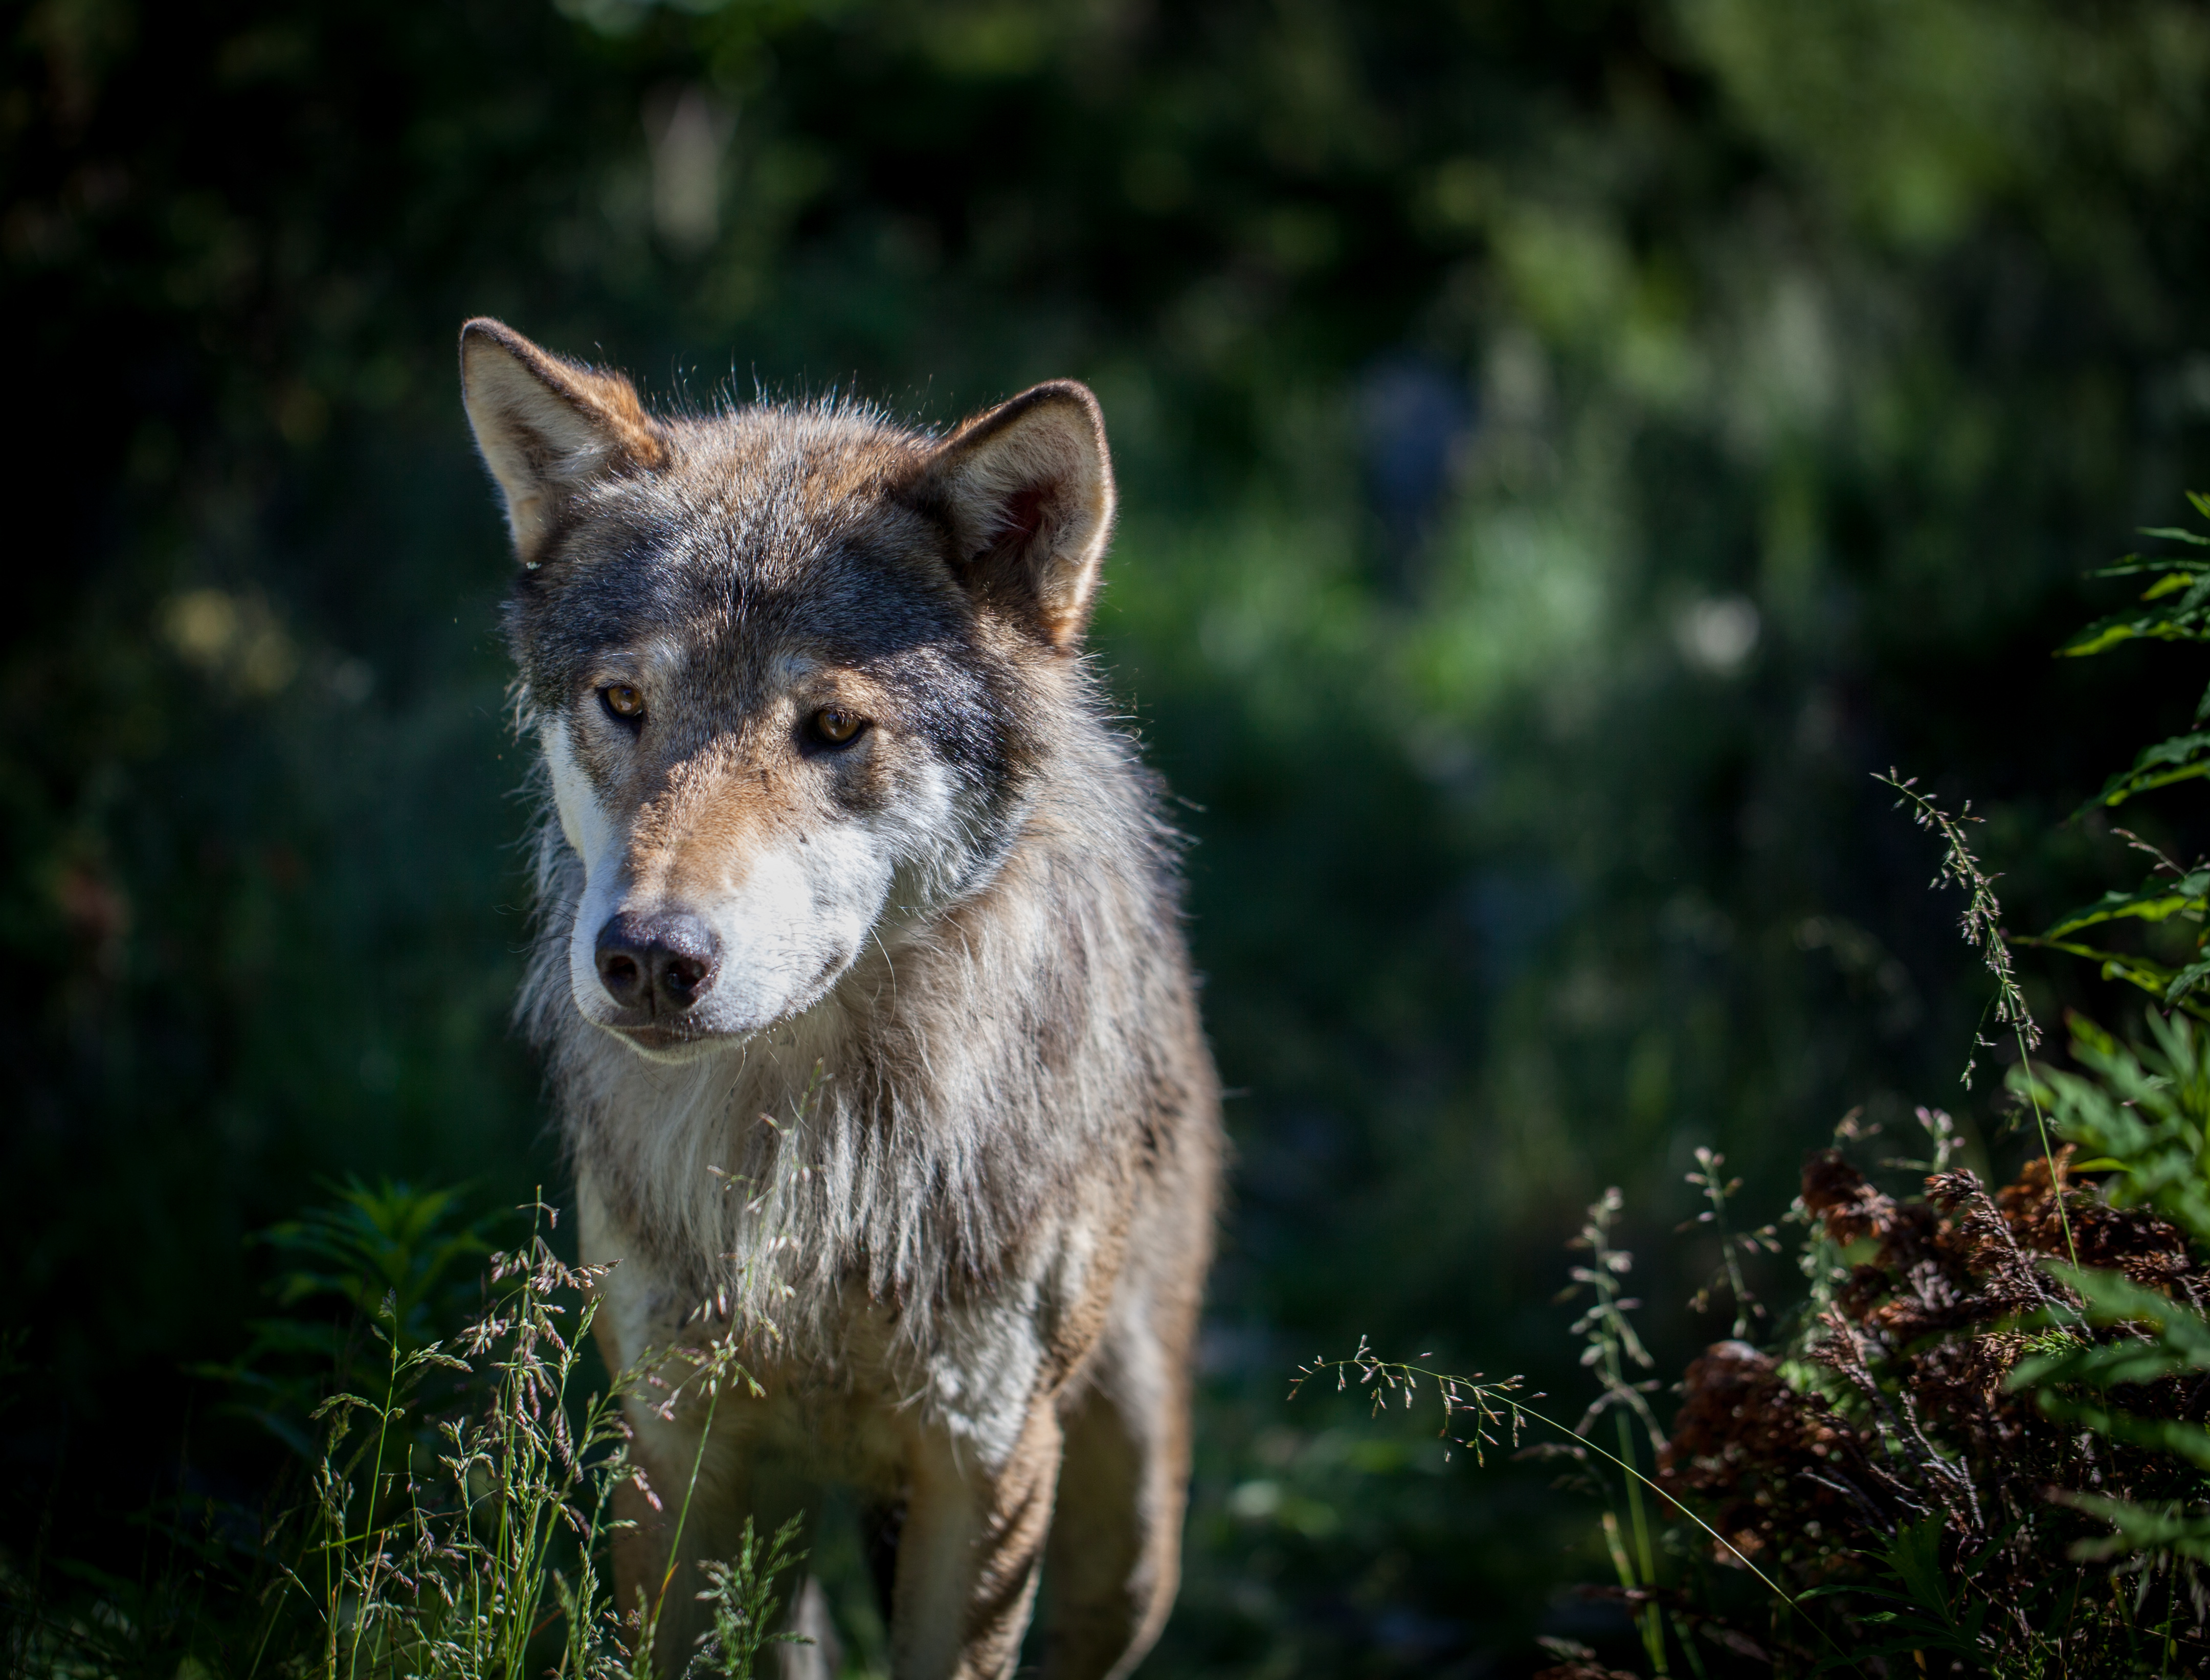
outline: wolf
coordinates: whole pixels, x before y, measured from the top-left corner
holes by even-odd
[[[1100,405],[1079,383],[1043,384],[937,436],[848,402],[725,403],[711,413],[650,414],[626,378],[555,356],[495,320],[474,319],[460,335],[465,411],[505,509],[516,562],[505,613],[523,728],[540,751],[550,810],[539,853],[540,921],[520,1011],[540,1048],[575,1174],[583,1258],[602,1272],[595,1327],[610,1368],[652,1374],[625,1402],[643,1484],[624,1487],[615,1568],[620,1603],[658,1628],[649,1661],[679,1670],[702,1629],[701,1568],[839,1484],[856,1490],[898,1680],[1010,1676],[1046,1575],[1046,1671],[1069,1680],[1126,1674],[1156,1639],[1174,1595],[1190,1453],[1192,1359],[1223,1157],[1217,1091],[1181,927],[1177,839],[1082,650],[1116,507]]]

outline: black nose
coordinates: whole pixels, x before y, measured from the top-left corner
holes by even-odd
[[[716,967],[717,943],[711,930],[699,917],[683,912],[663,912],[646,916],[623,911],[609,920],[599,932],[595,952],[596,968],[603,988],[617,1004],[655,1017],[683,1013],[709,988]]]

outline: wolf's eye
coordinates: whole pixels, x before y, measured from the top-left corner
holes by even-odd
[[[813,732],[822,740],[832,746],[844,745],[855,738],[866,726],[866,721],[856,714],[842,708],[831,706],[821,709],[813,715],[810,723]]]
[[[612,684],[601,690],[601,698],[607,711],[619,720],[632,723],[642,720],[645,709],[643,696],[637,687],[625,684]]]

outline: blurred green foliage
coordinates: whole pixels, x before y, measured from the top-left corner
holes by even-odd
[[[1720,1146],[1766,1206],[1842,1109],[1945,1100],[1999,1148],[1992,1094],[1953,1090],[1987,985],[1922,896],[1935,859],[1869,777],[1893,764],[1978,806],[2016,925],[2039,927],[2130,873],[2102,816],[2051,831],[2139,741],[2143,704],[2185,724],[2203,673],[2046,653],[2118,595],[2081,574],[2210,468],[2210,16],[2163,0],[454,0],[431,5],[42,0],[10,8],[0,110],[0,269],[19,373],[0,758],[0,926],[11,977],[0,1038],[15,1096],[0,1160],[28,1205],[4,1223],[9,1301],[45,1399],[11,1412],[9,1533],[75,1526],[88,1556],[118,1545],[101,1517],[175,1481],[249,1501],[266,1462],[194,1408],[179,1364],[238,1355],[264,1301],[245,1233],[296,1212],[322,1173],[479,1181],[495,1206],[558,1179],[533,1067],[504,1025],[524,931],[522,758],[503,722],[503,540],[454,397],[452,333],[475,311],[634,372],[661,402],[848,388],[939,424],[1042,376],[1084,377],[1106,402],[1127,507],[1096,643],[1194,834],[1192,926],[1241,1155],[1212,1321],[1189,1584],[1158,1673],[1474,1672],[1532,1665],[1532,1631],[1615,1639],[1554,1586],[1603,1568],[1585,1512],[1531,1472],[1470,1483],[1415,1433],[1399,1448],[1280,1401],[1289,1364],[1364,1332],[1571,1386],[1559,1248],[1603,1183],[1622,1183],[1660,1363],[1718,1330],[1684,1306],[1713,1253],[1668,1239],[1697,1145]],[[2043,1012],[2092,980],[2056,968],[2024,977]]]

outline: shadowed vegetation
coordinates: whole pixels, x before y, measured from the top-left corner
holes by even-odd
[[[2020,994],[2063,1072],[2066,1006],[2146,1044],[2141,1009],[2195,1002],[2185,918],[2064,920],[2142,875],[2124,827],[2194,877],[2200,789],[2129,793],[2203,762],[2183,740],[2203,670],[2137,635],[2088,660],[2048,656],[2140,587],[2088,576],[2128,528],[2163,523],[2210,472],[2209,23],[2193,6],[1590,0],[1583,5],[758,1],[463,0],[444,6],[35,0],[10,12],[0,114],[0,267],[28,411],[14,450],[15,584],[0,662],[0,932],[11,958],[0,1039],[14,1093],[0,1158],[28,1200],[3,1237],[13,1311],[1,1534],[10,1592],[105,1594],[147,1629],[176,1543],[132,1514],[187,1508],[217,1547],[245,1547],[304,1445],[269,1430],[382,1294],[371,1254],[312,1257],[335,1224],[254,1244],[345,1180],[468,1185],[444,1234],[560,1185],[531,1061],[505,1027],[525,928],[523,754],[504,728],[504,540],[457,405],[451,336],[477,311],[631,371],[663,403],[836,387],[941,424],[1042,377],[1084,378],[1104,401],[1126,499],[1094,646],[1193,835],[1191,931],[1241,1156],[1209,1325],[1188,1581],[1152,1674],[1515,1674],[1545,1665],[1537,1636],[1644,1663],[1637,1606],[1568,1590],[1617,1574],[1598,1506],[1554,1492],[1555,1464],[1446,1465],[1428,1420],[1283,1396],[1285,1373],[1319,1348],[1434,1349],[1436,1368],[1517,1370],[1573,1415],[1590,1395],[1555,1306],[1584,1206],[1615,1183],[1656,1381],[1730,1327],[1729,1291],[1688,1304],[1722,1255],[1690,1169],[1712,1149],[1761,1219],[1848,1110],[1892,1140],[1938,1103],[1983,1186],[2016,1175],[1994,984],[1924,889],[1937,857],[1873,777],[1899,765],[1947,811],[1971,801],[2008,929],[2108,953],[2159,996],[2047,946],[2014,945]],[[402,1344],[452,1334],[480,1303],[468,1246],[402,1314]],[[1780,1304],[1787,1263],[1760,1249],[1742,1281]],[[361,1286],[271,1301],[299,1271]],[[177,1676],[182,1630],[142,1670]]]

